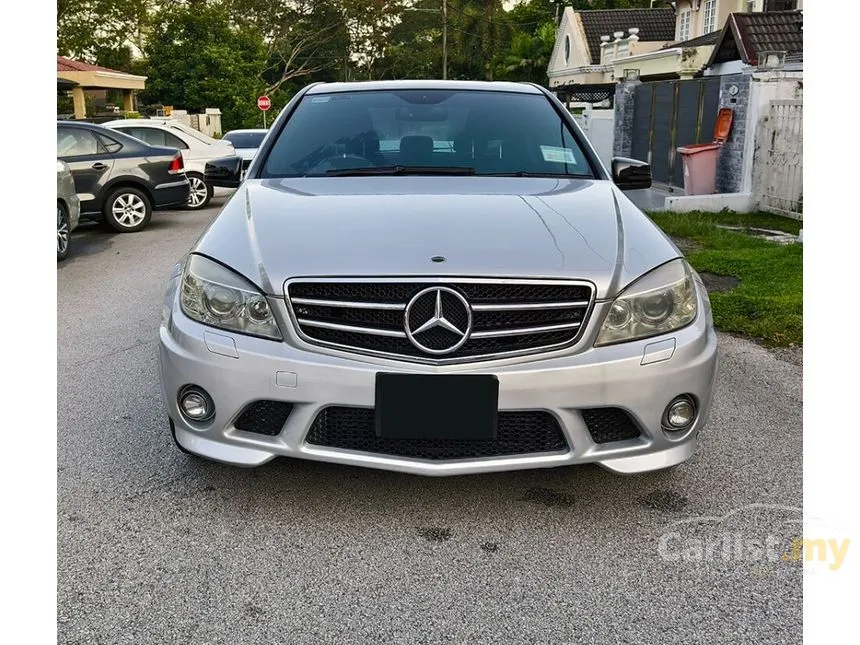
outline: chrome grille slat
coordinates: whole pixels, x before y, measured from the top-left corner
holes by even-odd
[[[327,300],[307,298],[293,298],[291,303],[300,305],[321,306],[345,308],[370,309],[387,310],[396,310],[401,311],[405,310],[406,304],[394,303],[380,303],[352,301]]]
[[[435,277],[378,278],[299,278],[287,281],[284,289],[290,315],[299,337],[305,342],[347,352],[389,357],[412,362],[439,364],[472,361],[549,351],[574,345],[581,337],[594,303],[595,289],[590,282],[575,280]],[[406,315],[418,316],[418,324],[410,323],[410,331],[414,334],[423,316],[432,315],[432,299],[417,307],[407,308],[414,297],[432,287],[448,289],[445,312],[459,329],[467,319],[456,319],[456,301],[461,295],[471,312],[471,333],[466,342],[445,354],[432,354],[406,332]],[[453,338],[437,336],[434,342],[447,343]],[[446,332],[437,328],[431,335]],[[434,340],[425,334],[424,340]]]
[[[472,311],[516,311],[529,310],[552,309],[560,309],[578,307],[587,307],[590,301],[573,301],[571,302],[530,303],[510,304],[478,304],[472,305]]]
[[[355,326],[304,319],[298,319],[299,324],[314,327],[364,334],[402,338],[406,338],[405,332],[401,331]]]
[[[471,334],[471,338],[491,338],[531,334],[535,334],[572,329],[576,329],[580,327],[580,323],[570,323],[566,324],[551,325],[536,327],[526,328],[506,329],[490,331],[476,331]]]

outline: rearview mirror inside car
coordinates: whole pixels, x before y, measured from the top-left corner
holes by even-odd
[[[242,158],[238,156],[231,156],[213,160],[205,164],[204,173],[204,179],[207,184],[219,187],[234,188],[239,186],[242,180]]]
[[[613,182],[622,190],[634,190],[651,188],[652,183],[652,177],[650,165],[644,162],[632,159],[619,157],[616,157],[611,160]]]

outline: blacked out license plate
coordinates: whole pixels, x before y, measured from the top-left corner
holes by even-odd
[[[499,381],[495,375],[465,375],[453,374],[439,375],[392,373],[377,373],[375,398],[376,432],[378,436],[389,438],[490,440],[496,438],[497,424]]]

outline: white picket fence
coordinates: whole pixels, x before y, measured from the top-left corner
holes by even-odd
[[[803,109],[802,100],[770,100],[768,115],[762,122],[759,130],[761,158],[764,164],[759,191],[759,203],[762,210],[802,220],[803,180]]]

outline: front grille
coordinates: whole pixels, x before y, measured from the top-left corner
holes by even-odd
[[[546,411],[498,411],[497,439],[487,440],[445,439],[406,439],[377,437],[375,430],[375,409],[349,407],[328,407],[318,413],[306,438],[307,444],[353,450],[384,455],[432,460],[446,460],[566,452],[570,449],[556,418]]]
[[[641,431],[626,411],[618,408],[596,408],[579,410],[594,442],[600,444],[637,438]]]
[[[235,428],[243,431],[272,436],[279,435],[291,412],[293,405],[287,402],[260,400],[247,405],[234,423]]]
[[[494,280],[458,281],[450,281],[299,281],[288,284],[286,295],[302,338],[313,343],[366,353],[389,355],[421,362],[444,362],[546,350],[575,343],[583,332],[593,299],[593,288],[589,283],[564,281]],[[471,310],[471,334],[466,342],[454,351],[440,353],[456,344],[462,335],[440,327],[415,334],[421,324],[434,316],[435,301],[427,296],[417,299],[410,308],[408,325],[423,348],[412,342],[406,332],[406,308],[415,296],[432,287],[441,288],[441,305],[445,316],[459,331],[468,327],[468,316],[460,297],[466,301]]]

